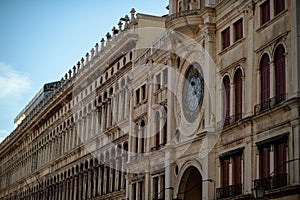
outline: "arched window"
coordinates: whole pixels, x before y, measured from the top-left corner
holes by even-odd
[[[239,68],[235,73],[234,79],[235,89],[235,120],[238,120],[242,118],[242,91],[243,93],[242,86],[242,72]]]
[[[225,121],[224,125],[228,125],[229,124],[230,110],[230,80],[228,76],[225,76],[223,80],[224,91],[223,100],[223,105]]]
[[[280,45],[276,48],[274,56],[275,72],[276,90],[276,103],[279,103],[285,100],[285,96],[286,88],[285,90],[286,85],[285,74],[285,50],[283,46],[284,45]]]
[[[264,54],[261,59],[260,64],[261,82],[261,101],[262,105],[261,109],[264,110],[269,108],[270,89],[270,68],[269,64],[270,60],[268,55],[266,54]]]
[[[165,112],[163,116],[163,121],[162,136],[162,140],[161,144],[164,145],[167,143],[167,109],[165,106],[164,110]]]

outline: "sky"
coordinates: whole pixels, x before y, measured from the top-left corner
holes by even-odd
[[[161,16],[167,14],[166,6],[168,5],[168,0],[128,0],[124,1],[118,0],[30,0],[0,0],[0,142],[14,130],[14,119],[22,110],[42,87],[46,83],[60,80],[69,69],[71,68],[88,52],[105,36],[107,32],[111,32],[113,26],[117,27],[118,20],[126,14],[130,15],[129,11],[133,8],[139,13],[151,14]]]

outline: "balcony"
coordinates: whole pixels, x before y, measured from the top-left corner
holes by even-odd
[[[153,98],[153,103],[156,104],[160,104],[164,102],[167,98],[167,89],[168,88],[164,87],[160,89],[154,93]]]
[[[268,110],[272,108],[278,104],[286,100],[286,94],[281,94],[283,95],[274,96],[276,97],[271,98],[268,100],[259,104],[255,105],[254,110],[254,114],[256,115],[264,111]]]
[[[265,191],[270,190],[287,186],[287,173],[283,174],[281,174],[272,176],[267,178],[254,180],[254,188],[264,188]]]
[[[203,20],[201,16],[201,11],[203,10],[197,9],[193,10],[183,11],[182,12],[176,13],[171,15],[167,17],[166,22],[166,27],[167,29],[171,29],[179,31],[187,31],[194,32],[199,30],[199,25],[202,24],[203,24]],[[190,29],[188,30],[183,30],[185,29]]]
[[[217,130],[221,130],[222,128],[232,124],[239,120],[243,118],[243,114],[242,113],[238,113],[238,114],[230,116],[231,117],[224,118],[226,119],[218,122],[217,123]]]
[[[147,107],[148,109],[147,105],[149,105],[145,102],[144,102],[137,104],[134,108],[134,118],[138,117],[142,115],[147,112]]]
[[[216,191],[217,199],[221,199],[231,197],[237,196],[241,194],[242,194],[242,189],[243,185],[241,184],[235,184],[237,185],[232,185],[220,188],[217,188]]]

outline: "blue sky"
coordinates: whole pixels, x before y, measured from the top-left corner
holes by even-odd
[[[59,80],[82,57],[109,31],[111,32],[112,27],[117,25],[119,19],[129,12],[133,6],[140,13],[152,14],[161,16],[168,13],[165,8],[168,4],[168,0],[128,0],[124,1],[116,0],[47,0],[0,0],[0,91],[0,141],[14,130],[13,120],[17,115],[42,87],[44,83]]]

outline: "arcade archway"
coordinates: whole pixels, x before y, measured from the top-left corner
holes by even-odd
[[[202,198],[202,177],[199,171],[196,167],[191,166],[186,169],[180,181],[180,183],[177,197],[183,200],[201,200]]]

